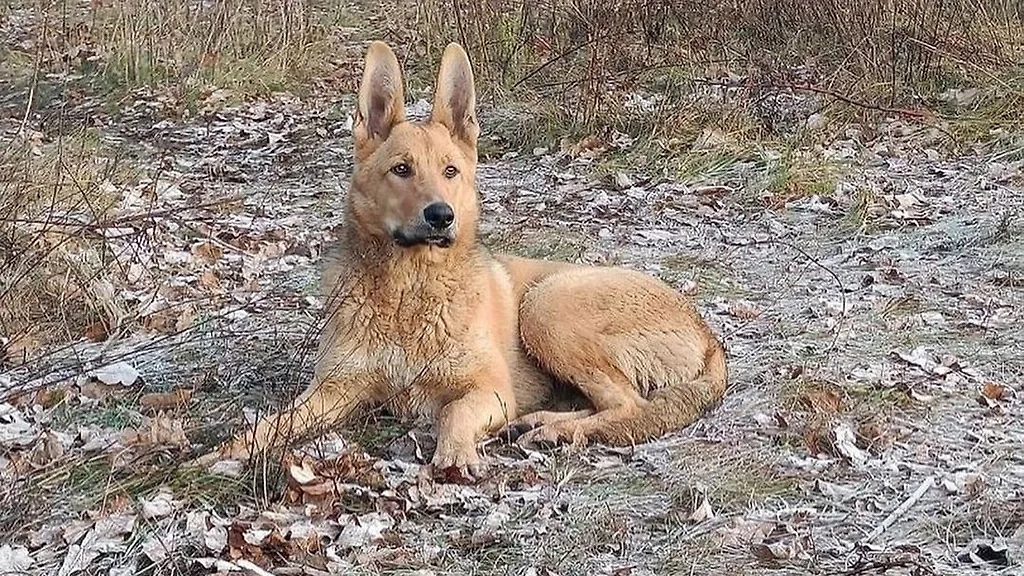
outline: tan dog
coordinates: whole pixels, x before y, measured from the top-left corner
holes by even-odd
[[[401,417],[429,417],[437,424],[438,443],[432,462],[437,467],[462,466],[475,475],[481,470],[475,443],[504,426],[523,432],[520,443],[599,441],[612,444],[640,442],[687,425],[722,398],[726,388],[727,370],[723,348],[689,301],[660,280],[634,271],[491,255],[477,240],[480,205],[475,185],[478,133],[473,75],[466,53],[455,43],[445,49],[436,85],[433,110],[428,123],[405,122],[403,82],[396,56],[385,43],[374,42],[367,53],[353,132],[356,163],[347,199],[342,244],[325,269],[323,287],[332,294],[326,327],[321,335],[314,380],[289,409],[260,420],[254,431],[225,446],[223,452],[235,457],[283,446],[284,440],[337,424],[359,406],[384,405]],[[564,397],[577,396],[579,410],[554,411]]]

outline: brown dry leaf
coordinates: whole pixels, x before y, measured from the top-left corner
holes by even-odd
[[[833,442],[828,420],[816,415],[807,422],[804,428],[802,436],[805,444],[810,454],[815,455],[825,453],[831,453],[833,449]]]
[[[799,403],[809,411],[815,414],[830,415],[843,411],[843,406],[842,401],[838,394],[830,390],[824,389],[811,389],[802,393],[798,398]]]
[[[249,523],[236,521],[227,529],[227,556],[233,560],[247,559],[258,565],[268,563],[268,551],[271,557],[283,556],[287,558],[291,556],[290,544],[282,535],[276,527],[253,526]]]
[[[122,386],[105,384],[97,380],[90,380],[79,386],[80,395],[90,399],[101,399],[112,396],[123,395],[127,390]]]
[[[158,333],[170,333],[176,319],[170,311],[165,309],[146,316],[143,320],[142,325],[145,330]]]
[[[29,457],[33,463],[41,466],[45,466],[63,457],[66,451],[65,444],[71,445],[72,440],[69,436],[63,439],[56,433],[52,431],[47,431],[44,435],[41,442],[38,442],[33,448]]]
[[[756,558],[763,563],[770,564],[775,564],[779,561],[789,560],[796,557],[797,551],[794,546],[781,542],[776,542],[771,544],[761,543],[755,544],[751,546],[751,551]]]
[[[730,304],[727,310],[728,315],[741,320],[752,320],[761,316],[762,312],[755,304],[745,301],[738,301]]]
[[[162,393],[152,393],[144,394],[139,400],[140,407],[147,411],[154,412],[181,408],[191,400],[193,394],[193,390],[188,388],[179,388],[170,392]]]
[[[777,523],[771,520],[762,520],[739,518],[734,518],[729,525],[715,530],[723,547],[732,547],[762,543],[777,529]]]
[[[979,398],[979,402],[984,405],[990,405],[988,400],[995,401],[1005,400],[1010,394],[1010,389],[1003,385],[995,382],[987,382],[981,389],[981,397]]]
[[[196,316],[194,308],[191,306],[186,306],[178,316],[174,327],[176,332],[182,332],[192,327]]]
[[[221,283],[220,279],[216,273],[210,270],[206,270],[200,275],[199,282],[201,286],[210,290],[219,290],[221,287]]]
[[[573,157],[597,157],[608,149],[607,145],[601,138],[591,135],[583,138],[579,141],[573,144],[567,137],[561,141],[560,148]]]
[[[879,416],[861,421],[857,426],[856,435],[859,444],[862,444],[874,452],[878,452],[891,446],[896,439],[892,430],[889,429]]]
[[[164,446],[168,445],[181,447],[189,445],[189,441],[184,432],[182,421],[161,414],[151,418],[144,418],[142,429],[138,431],[126,430],[122,434],[122,442],[126,444],[157,445]]]
[[[18,365],[34,357],[41,347],[43,342],[42,338],[35,333],[30,333],[13,337],[13,339],[2,346],[3,354],[2,359],[11,364]]]
[[[17,407],[24,407],[36,405],[40,406],[44,409],[49,409],[61,402],[67,397],[68,391],[68,384],[59,384],[55,386],[26,391],[22,393],[15,394],[9,401],[10,404]]]
[[[223,249],[209,241],[205,241],[192,247],[192,254],[197,257],[209,263],[213,263],[220,259],[223,255]]]
[[[104,322],[98,321],[89,325],[85,330],[84,334],[85,338],[93,342],[101,342],[107,340],[109,336],[108,330]]]

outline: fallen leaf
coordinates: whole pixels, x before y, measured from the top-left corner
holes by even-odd
[[[151,418],[143,418],[143,427],[132,436],[132,431],[126,430],[123,437],[125,444],[137,443],[144,445],[173,446],[184,447],[190,444],[183,428],[182,420],[160,414]]]
[[[988,382],[982,386],[978,400],[981,405],[991,408],[997,406],[999,402],[1012,400],[1015,390],[1005,385],[993,382]]]
[[[482,546],[496,542],[499,538],[498,532],[510,518],[511,512],[507,503],[503,502],[495,507],[484,519],[480,526],[472,533],[470,540],[474,546]]]
[[[193,389],[183,388],[179,388],[170,392],[162,393],[152,393],[144,394],[139,400],[139,405],[144,409],[153,412],[164,410],[175,409],[181,408],[191,400],[193,393]]]
[[[61,458],[65,453],[67,449],[73,445],[74,439],[69,435],[64,433],[52,431],[48,431],[42,436],[42,441],[38,443],[34,446],[29,458],[36,464],[41,466],[45,466]]]
[[[159,563],[163,562],[177,550],[180,540],[173,532],[169,534],[152,534],[142,543],[141,548],[142,553],[152,562]]]
[[[289,470],[290,476],[292,480],[301,485],[306,485],[312,483],[317,477],[314,471],[309,466],[308,461],[304,461],[301,465],[290,465]]]
[[[777,525],[774,521],[768,520],[748,519],[737,517],[732,520],[729,525],[718,529],[716,532],[723,547],[737,547],[760,543],[767,539],[775,530]]]
[[[173,499],[173,494],[168,491],[164,490],[159,492],[151,499],[139,498],[141,513],[143,518],[151,520],[168,516],[172,513],[179,503]]]
[[[246,543],[253,546],[261,546],[266,539],[272,534],[273,530],[271,529],[261,529],[251,528],[243,532],[243,538]]]
[[[689,518],[690,522],[698,523],[708,519],[714,518],[713,511],[706,495],[702,495],[702,499],[701,502],[690,515]]]
[[[213,263],[219,260],[223,255],[223,249],[209,241],[208,241],[197,244],[192,247],[192,254],[197,257],[209,263]]]
[[[186,521],[185,534],[190,538],[194,540],[200,539],[204,534],[208,528],[208,521],[210,517],[210,513],[205,511],[189,511],[186,515]]]
[[[8,543],[0,547],[0,566],[6,572],[15,573],[28,572],[33,565],[34,561],[27,548],[20,546],[12,546]]]
[[[86,328],[84,334],[85,338],[93,342],[101,342],[106,340],[109,336],[108,330],[104,322],[100,321],[91,324]]]
[[[369,513],[356,517],[352,517],[348,523],[343,527],[336,543],[341,548],[357,548],[365,545],[381,537],[383,531],[392,527],[395,523],[389,514]]]
[[[8,448],[31,445],[36,441],[40,433],[31,423],[24,419],[20,411],[14,406],[6,402],[0,404],[0,446]]]
[[[841,455],[846,457],[855,466],[860,466],[864,464],[868,461],[868,455],[856,446],[856,438],[852,427],[846,423],[841,423],[833,429],[834,439],[834,449]]]
[[[59,576],[67,576],[85,570],[92,562],[103,554],[116,553],[122,552],[127,549],[124,536],[131,533],[134,528],[135,516],[123,515],[114,515],[96,520],[92,528],[88,530],[79,542],[71,543],[66,554],[58,573]]]
[[[124,362],[118,362],[98,368],[89,375],[106,384],[113,385],[130,386],[134,384],[139,380],[140,376],[139,372],[132,366]]]
[[[811,412],[819,414],[828,415],[835,414],[843,410],[842,401],[838,394],[830,390],[824,389],[812,389],[804,392],[798,397],[799,403]]]
[[[228,531],[226,527],[222,526],[213,526],[206,531],[203,536],[203,543],[208,550],[216,554],[220,554],[227,546],[228,542]]]
[[[219,290],[221,287],[221,283],[220,279],[216,273],[210,270],[206,270],[200,275],[199,282],[202,287],[212,290]]]

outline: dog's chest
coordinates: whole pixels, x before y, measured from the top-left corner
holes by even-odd
[[[322,368],[336,373],[366,374],[374,380],[377,399],[387,404],[399,415],[407,417],[432,414],[448,399],[445,391],[453,385],[466,365],[467,343],[470,338],[469,323],[472,317],[461,310],[449,300],[422,294],[404,294],[389,298],[381,298],[382,294],[361,294],[351,291],[349,296],[339,304],[325,328],[321,342]]]

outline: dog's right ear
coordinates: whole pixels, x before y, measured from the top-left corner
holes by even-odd
[[[404,120],[404,90],[401,70],[394,52],[385,42],[374,41],[370,46],[365,59],[365,66],[358,97],[358,105],[353,125],[353,134],[357,160],[364,159],[371,154],[388,136],[393,127]]]

